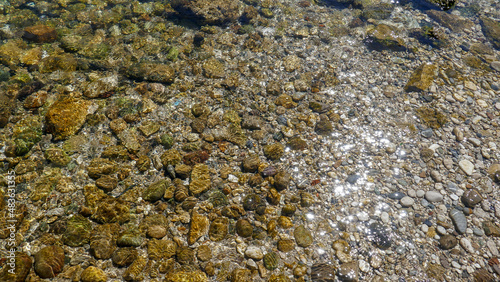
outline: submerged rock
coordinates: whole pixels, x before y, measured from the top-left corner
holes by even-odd
[[[500,50],[500,22],[484,16],[482,16],[481,18],[480,16],[480,21],[481,27],[485,36],[491,43],[495,49]]]
[[[425,63],[421,65],[414,71],[405,87],[405,91],[409,92],[416,91],[424,91],[428,89],[436,77],[437,65]]]
[[[239,0],[235,1],[215,0],[175,0],[171,2],[171,6],[178,12],[180,16],[196,21],[202,25],[208,24],[213,25],[218,25],[236,21],[242,14],[243,10],[243,4]]]
[[[64,265],[64,251],[61,247],[57,246],[49,246],[42,248],[39,252],[35,254],[35,263],[34,268],[36,273],[42,278],[53,278],[57,276],[62,270]]]
[[[12,254],[14,254],[14,258],[10,258],[7,254],[5,263],[0,270],[0,281],[6,281],[21,282],[25,281],[32,266],[32,261],[31,257],[24,253],[16,252]]]
[[[386,49],[396,51],[402,51],[406,49],[404,41],[400,35],[400,31],[396,28],[385,24],[379,24],[372,29],[367,32],[368,36],[366,42],[368,46],[372,49],[379,51]]]
[[[105,272],[101,269],[93,266],[88,266],[81,274],[81,281],[84,282],[106,282],[107,280],[107,276]]]
[[[88,101],[76,98],[66,98],[57,101],[51,105],[46,114],[46,128],[47,132],[53,134],[55,140],[59,140],[66,139],[78,132],[85,122],[89,107],[91,103]]]
[[[74,247],[83,245],[88,243],[89,241],[92,230],[91,222],[86,218],[79,214],[70,218],[67,223],[67,227],[63,235],[63,241],[66,245]]]

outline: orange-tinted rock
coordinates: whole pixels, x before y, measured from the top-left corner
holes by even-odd
[[[36,26],[32,26],[25,28],[25,32],[23,36],[26,40],[38,43],[46,43],[55,41],[57,37],[57,34],[55,29],[51,27],[44,25],[34,25]]]

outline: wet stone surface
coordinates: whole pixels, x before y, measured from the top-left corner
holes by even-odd
[[[395,2],[336,0],[225,1],[221,0],[125,1],[17,1],[0,1],[1,18],[0,39],[0,237],[6,248],[11,242],[17,251],[15,258],[0,259],[0,281],[300,281],[499,281],[500,217],[500,159],[500,103],[499,2],[482,0],[435,0]],[[11,260],[17,265],[13,274],[7,271]]]

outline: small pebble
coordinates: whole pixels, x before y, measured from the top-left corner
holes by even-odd
[[[420,198],[424,197],[425,193],[425,191],[421,190],[417,190],[416,192],[416,196]]]
[[[432,203],[435,202],[439,202],[443,200],[443,195],[436,191],[427,191],[425,194],[425,199],[430,202]]]
[[[400,201],[401,205],[404,207],[409,207],[413,205],[414,204],[414,200],[410,197],[407,196],[403,197]]]
[[[463,171],[468,175],[471,176],[474,170],[474,164],[473,164],[468,160],[464,160],[466,159],[459,161],[459,166],[462,170]]]

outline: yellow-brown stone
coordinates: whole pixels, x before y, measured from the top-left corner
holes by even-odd
[[[62,140],[74,135],[82,127],[85,122],[90,102],[85,100],[74,98],[65,98],[57,101],[51,105],[46,115],[46,124],[47,132],[53,134],[54,140]]]

